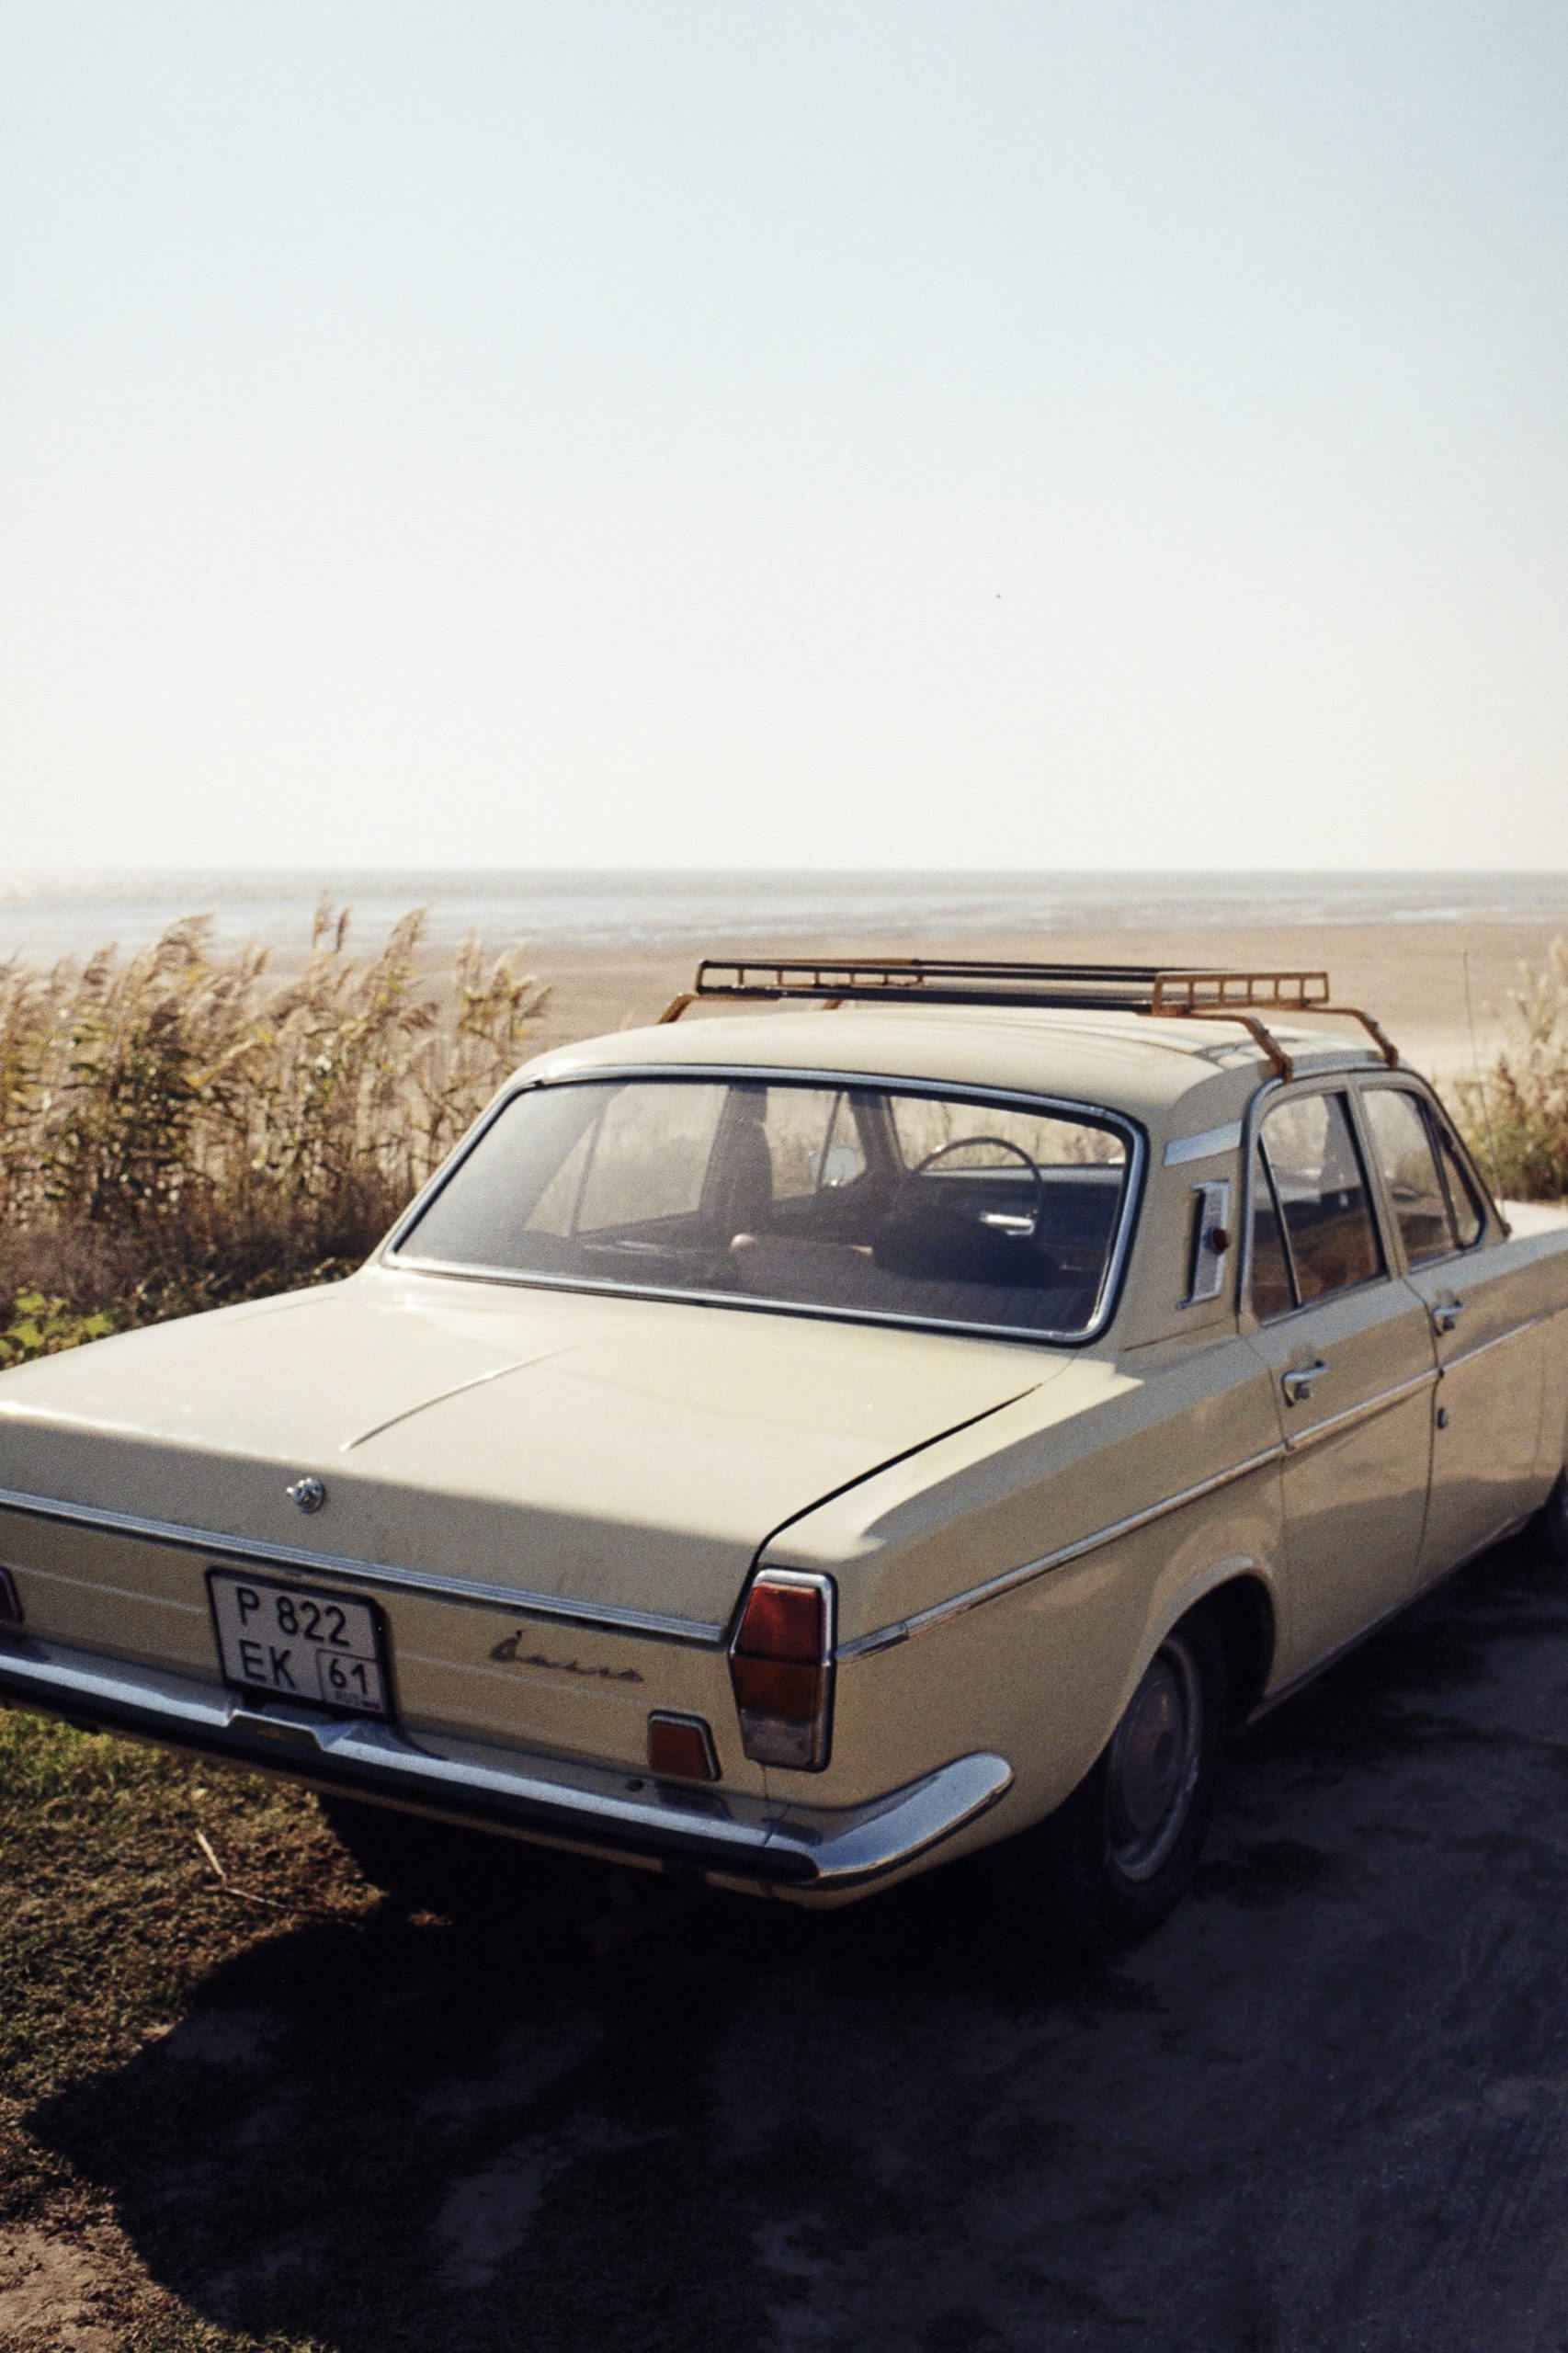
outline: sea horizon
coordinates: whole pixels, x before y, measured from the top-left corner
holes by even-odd
[[[1202,929],[1265,926],[1568,922],[1568,873],[1054,870],[1014,870],[768,869],[189,869],[0,871],[0,958],[83,957],[112,944],[131,952],[185,916],[209,915],[219,943],[252,938],[282,949],[304,947],[321,898],[351,910],[353,938],[370,947],[410,909],[426,909],[427,941],[445,947],[473,932],[488,946],[626,953],[709,946],[718,952],[766,939],[958,938],[1070,930]]]

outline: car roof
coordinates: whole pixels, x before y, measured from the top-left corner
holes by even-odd
[[[717,1067],[906,1079],[1050,1096],[1120,1111],[1168,1137],[1237,1120],[1273,1069],[1260,1047],[1239,1023],[1113,1012],[1004,1006],[847,1005],[696,1017],[606,1035],[555,1050],[526,1066],[528,1077],[558,1079],[607,1068],[696,1069]],[[1376,1050],[1349,1037],[1272,1022],[1268,1027],[1301,1076],[1381,1065]]]

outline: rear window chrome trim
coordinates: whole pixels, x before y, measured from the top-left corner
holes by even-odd
[[[735,1313],[752,1312],[815,1321],[916,1330],[937,1335],[1060,1347],[1081,1346],[1103,1333],[1103,1324],[1083,1332],[1064,1333],[1032,1326],[994,1325],[875,1311],[812,1305],[755,1295],[737,1295],[635,1285],[630,1282],[543,1274],[526,1274],[510,1269],[465,1265],[399,1256],[398,1265],[411,1273],[436,1278],[639,1300]]]
[[[375,1262],[444,1279],[466,1279],[628,1298],[643,1298],[740,1312],[753,1312],[1054,1347],[1085,1347],[1104,1336],[1119,1307],[1140,1216],[1149,1154],[1145,1131],[1130,1115],[1108,1107],[1028,1090],[858,1071],[722,1063],[676,1063],[590,1065],[511,1083],[500,1093],[426,1187],[416,1196],[375,1255]],[[997,1324],[637,1284],[630,1281],[539,1274],[423,1257],[403,1246],[432,1203],[513,1101],[541,1087],[635,1080],[714,1083],[748,1082],[842,1090],[862,1088],[1012,1108],[1101,1126],[1121,1138],[1126,1153],[1117,1224],[1092,1319],[1071,1332],[1028,1325]]]

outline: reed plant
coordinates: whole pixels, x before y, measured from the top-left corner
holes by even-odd
[[[1554,940],[1544,968],[1524,967],[1519,988],[1513,995],[1515,1037],[1485,1072],[1457,1088],[1466,1137],[1481,1166],[1490,1172],[1502,1197],[1524,1201],[1568,1199],[1568,937]]]
[[[217,949],[210,917],[184,919],[146,949],[41,969],[16,961],[0,967],[0,1363],[68,1346],[102,1331],[338,1275],[360,1261],[518,1060],[545,993],[514,953],[489,960],[471,938],[442,971],[422,955],[424,916],[407,915],[374,953],[350,952],[348,914],[322,903],[301,969],[277,975],[265,948]]]

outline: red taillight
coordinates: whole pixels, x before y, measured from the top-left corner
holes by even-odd
[[[826,1654],[826,1592],[817,1582],[785,1583],[780,1575],[765,1572],[756,1580],[748,1596],[734,1643],[736,1654],[760,1658],[816,1663]]]
[[[661,1777],[709,1782],[719,1779],[719,1769],[709,1724],[703,1719],[654,1711],[648,1720],[647,1759],[651,1771]]]
[[[782,1571],[763,1571],[750,1587],[732,1646],[730,1663],[744,1754],[755,1762],[818,1770],[827,1762],[832,1693],[833,1586],[827,1579]]]

